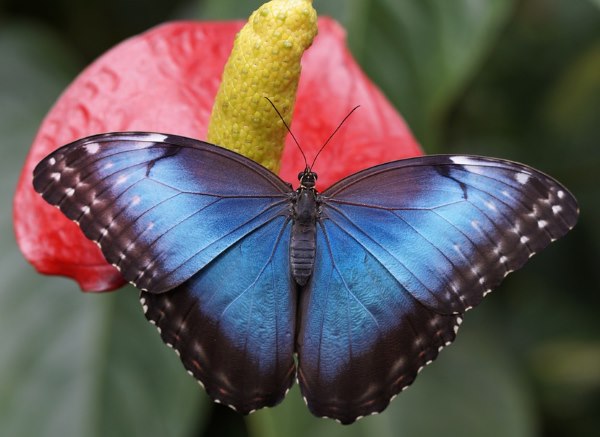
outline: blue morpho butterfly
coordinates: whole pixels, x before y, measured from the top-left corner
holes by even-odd
[[[576,201],[566,188],[548,176],[525,165],[494,158],[458,155],[426,156],[381,164],[346,177],[320,194],[314,187],[317,176],[308,165],[300,174],[297,190],[273,173],[242,155],[206,142],[169,134],[124,132],[87,137],[60,148],[41,161],[34,171],[33,185],[43,198],[79,224],[85,236],[99,244],[106,259],[120,270],[124,277],[141,290],[141,301],[148,320],[157,326],[165,343],[176,350],[188,372],[199,381],[213,399],[245,414],[281,402],[296,377],[310,412],[348,424],[365,415],[381,412],[455,337],[464,313],[483,299],[509,273],[521,267],[530,257],[573,228],[579,215]]]

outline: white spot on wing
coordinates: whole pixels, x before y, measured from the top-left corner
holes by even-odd
[[[462,156],[459,155],[455,156],[451,156],[449,159],[455,164],[461,165],[466,167],[469,166],[468,170],[473,173],[478,174],[484,174],[485,170],[482,167],[482,162],[467,156]]]
[[[100,147],[98,143],[90,143],[85,146],[85,148],[87,153],[92,154],[96,154],[99,150]]]
[[[554,205],[553,207],[552,205],[552,210],[555,215],[561,212],[563,208],[559,205]]]
[[[142,136],[141,139],[145,141],[150,141],[160,143],[165,142],[168,138],[168,136],[163,134],[153,133],[149,133],[149,134]]]
[[[51,174],[50,177],[52,179],[55,181],[59,181],[61,177],[61,174],[57,172],[55,172]]]
[[[462,156],[459,155],[455,156],[451,156],[450,159],[453,163],[460,165],[478,165],[482,164],[478,161],[467,156]]]
[[[530,175],[526,173],[522,172],[521,173],[517,173],[515,174],[515,178],[519,183],[523,185],[527,183],[529,181]]]
[[[56,161],[57,160],[53,157],[51,157],[48,161],[49,165],[53,166],[54,164],[55,166]]]

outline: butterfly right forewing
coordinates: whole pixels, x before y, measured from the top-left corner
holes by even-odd
[[[455,156],[431,155],[376,166],[342,180],[322,194],[325,200],[324,218],[340,224],[371,253],[375,254],[398,281],[406,286],[413,296],[432,309],[444,313],[458,313],[474,306],[509,273],[521,267],[530,257],[567,232],[575,225],[578,215],[577,202],[570,192],[554,179],[530,167],[501,159],[459,155]]]

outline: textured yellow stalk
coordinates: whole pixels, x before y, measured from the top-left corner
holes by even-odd
[[[291,120],[301,68],[300,62],[302,54],[311,44],[317,32],[317,15],[312,5],[312,0],[273,0],[266,3],[253,13],[246,24],[236,37],[235,44],[224,70],[222,82],[215,101],[209,124],[207,140],[240,153],[260,163],[274,172],[278,171],[287,130],[265,97],[272,100],[288,124]]]

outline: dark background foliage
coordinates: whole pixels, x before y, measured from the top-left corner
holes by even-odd
[[[600,206],[597,191],[600,181],[600,1],[591,0],[314,0],[320,15],[332,15],[347,27],[350,47],[365,70],[397,106],[428,153],[441,152],[487,154],[522,161],[544,170],[565,183],[579,199],[582,211],[581,222],[569,236],[532,260],[524,270],[511,276],[481,307],[468,315],[455,344],[421,375],[412,388],[395,400],[385,414],[345,427],[309,416],[295,389],[281,406],[243,418],[212,403],[184,372],[175,356],[162,345],[153,328],[145,323],[133,289],[102,295],[82,295],[70,280],[36,275],[19,254],[12,235],[10,205],[20,167],[42,117],[65,86],[90,61],[119,41],[161,22],[178,18],[211,19],[246,18],[260,1],[60,0],[0,0],[0,371],[0,436],[206,436],[215,434],[236,436],[373,435],[550,436],[593,436],[600,430]]]

